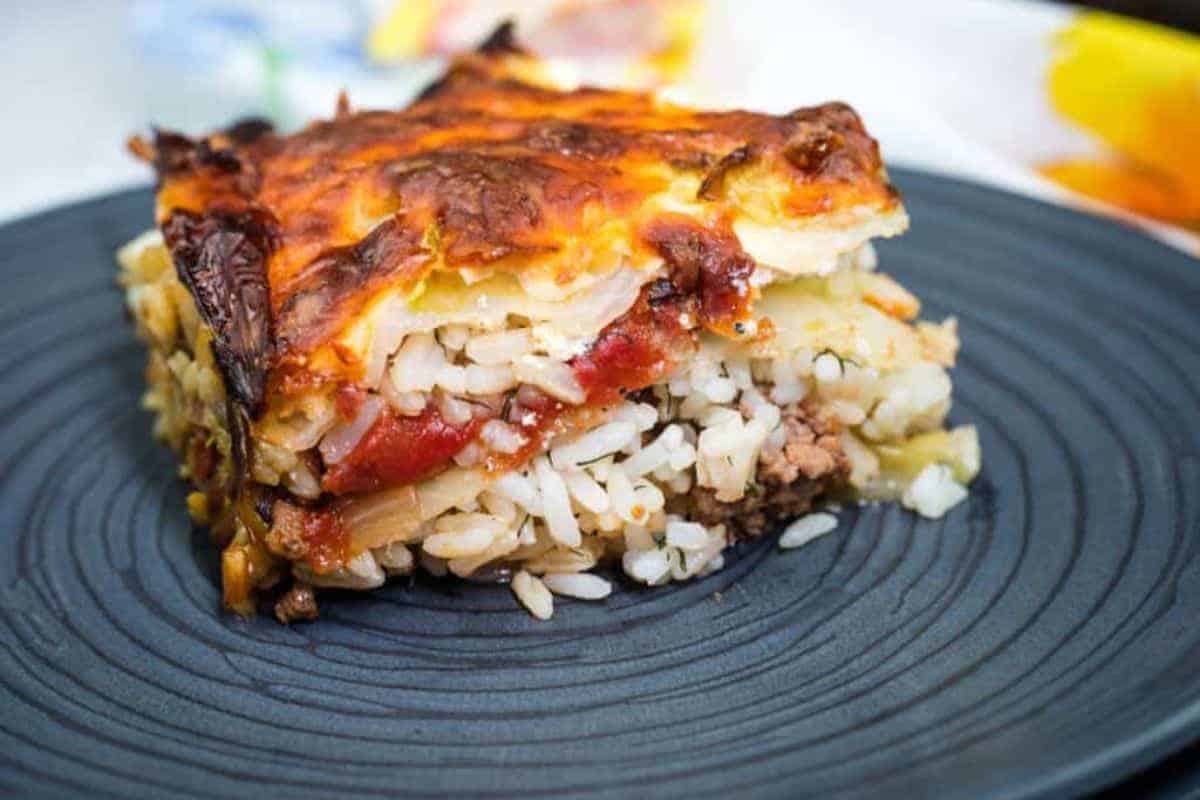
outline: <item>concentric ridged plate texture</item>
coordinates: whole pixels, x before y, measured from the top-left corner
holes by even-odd
[[[138,408],[143,354],[125,321],[111,253],[152,218],[149,191],[120,194],[9,225],[0,237],[0,793],[137,797],[523,796],[1060,798],[1105,785],[1166,755],[1200,732],[1200,263],[1108,222],[949,180],[898,171],[914,223],[911,234],[881,246],[882,266],[919,294],[930,317],[957,314],[964,341],[953,418],[980,427],[985,465],[968,502],[934,523],[890,505],[842,510],[837,531],[798,551],[779,553],[770,539],[741,547],[724,571],[699,582],[659,590],[620,589],[603,605],[559,600],[554,620],[540,624],[518,608],[507,589],[417,580],[363,595],[329,596],[319,623],[284,629],[267,616],[245,622],[220,613],[215,552],[187,522],[172,457],[149,438],[149,416]]]

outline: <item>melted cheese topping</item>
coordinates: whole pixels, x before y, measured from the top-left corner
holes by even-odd
[[[162,180],[157,212],[176,262],[198,284],[224,269],[232,275],[212,291],[236,292],[257,264],[269,289],[269,346],[256,345],[270,392],[298,390],[314,382],[363,379],[379,369],[379,352],[403,329],[429,329],[453,320],[494,327],[510,312],[552,325],[566,340],[593,334],[620,311],[579,318],[580,298],[591,292],[632,305],[640,285],[679,266],[670,261],[683,253],[711,279],[725,263],[744,272],[747,258],[792,275],[824,274],[873,236],[896,234],[907,221],[880,161],[878,148],[849,106],[831,104],[775,116],[742,111],[700,112],[665,103],[651,94],[584,88],[564,92],[538,83],[538,62],[504,42],[490,42],[482,51],[466,55],[406,110],[351,112],[343,103],[336,116],[284,137],[243,125],[196,141],[161,133],[152,145],[139,141],[134,149],[153,160]],[[245,372],[253,360],[232,341],[237,325],[217,342]],[[729,308],[729,320],[705,319],[705,325],[726,335],[750,312]],[[660,223],[666,215],[673,219],[665,235]]]

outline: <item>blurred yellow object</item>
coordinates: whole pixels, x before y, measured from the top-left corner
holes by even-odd
[[[383,64],[421,56],[426,53],[435,23],[444,4],[443,0],[398,0],[380,23],[371,30],[367,42],[367,52],[370,59]]]
[[[667,37],[667,44],[644,58],[645,69],[661,80],[677,80],[683,76],[691,64],[696,46],[701,37],[707,9],[704,0],[681,0],[666,5],[663,17],[663,24]]]
[[[1080,159],[1055,162],[1043,166],[1040,171],[1045,176],[1065,187],[1086,195],[1151,218],[1181,224],[1195,223],[1199,218],[1189,206],[1190,199],[1185,188],[1178,185],[1176,181],[1159,173],[1143,169],[1133,163]]]
[[[706,0],[392,0],[370,29],[366,43],[367,57],[376,64],[395,64],[432,55],[446,56],[473,45],[505,18],[516,22],[520,42],[547,59],[570,62],[582,78],[634,87],[655,86],[680,79],[689,67],[705,21]]]
[[[187,495],[186,502],[189,513],[194,522],[199,525],[207,525],[211,522],[209,511],[207,498],[205,494],[195,490]]]
[[[1059,54],[1049,74],[1049,95],[1054,108],[1070,121],[1091,132],[1116,152],[1110,160],[1067,160],[1042,166],[1042,174],[1076,191],[1123,208],[1177,224],[1200,225],[1200,38],[1108,14],[1088,13],[1079,16],[1058,38]]]

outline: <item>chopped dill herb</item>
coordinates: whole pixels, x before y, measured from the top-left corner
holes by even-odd
[[[461,401],[478,408],[485,408],[490,409],[490,406],[486,402],[471,399],[467,397],[455,397],[454,399]]]
[[[861,369],[861,364],[855,360],[840,355],[831,348],[827,347],[816,354],[815,359],[827,354],[832,356],[838,360],[841,369],[844,374],[845,371],[845,365],[850,364]]]

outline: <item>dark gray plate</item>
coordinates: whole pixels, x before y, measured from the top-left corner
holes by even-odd
[[[921,521],[894,506],[844,511],[838,531],[797,552],[779,554],[769,540],[744,547],[724,571],[698,583],[646,592],[626,585],[603,605],[560,602],[554,621],[540,624],[518,609],[505,588],[418,583],[328,599],[320,623],[287,629],[264,617],[247,622],[219,613],[215,554],[187,524],[172,459],[149,438],[147,415],[138,410],[143,353],[130,334],[113,281],[112,251],[150,221],[149,193],[123,193],[0,228],[0,709],[0,792],[131,797],[199,796],[552,795],[698,797],[1062,797],[1106,785],[1178,748],[1200,732],[1200,527],[1200,263],[1111,223],[950,180],[898,171],[914,221],[911,234],[882,246],[883,264],[924,298],[929,315],[958,314],[966,346],[956,376],[956,420],[979,425],[986,463],[969,501],[940,522]]]

